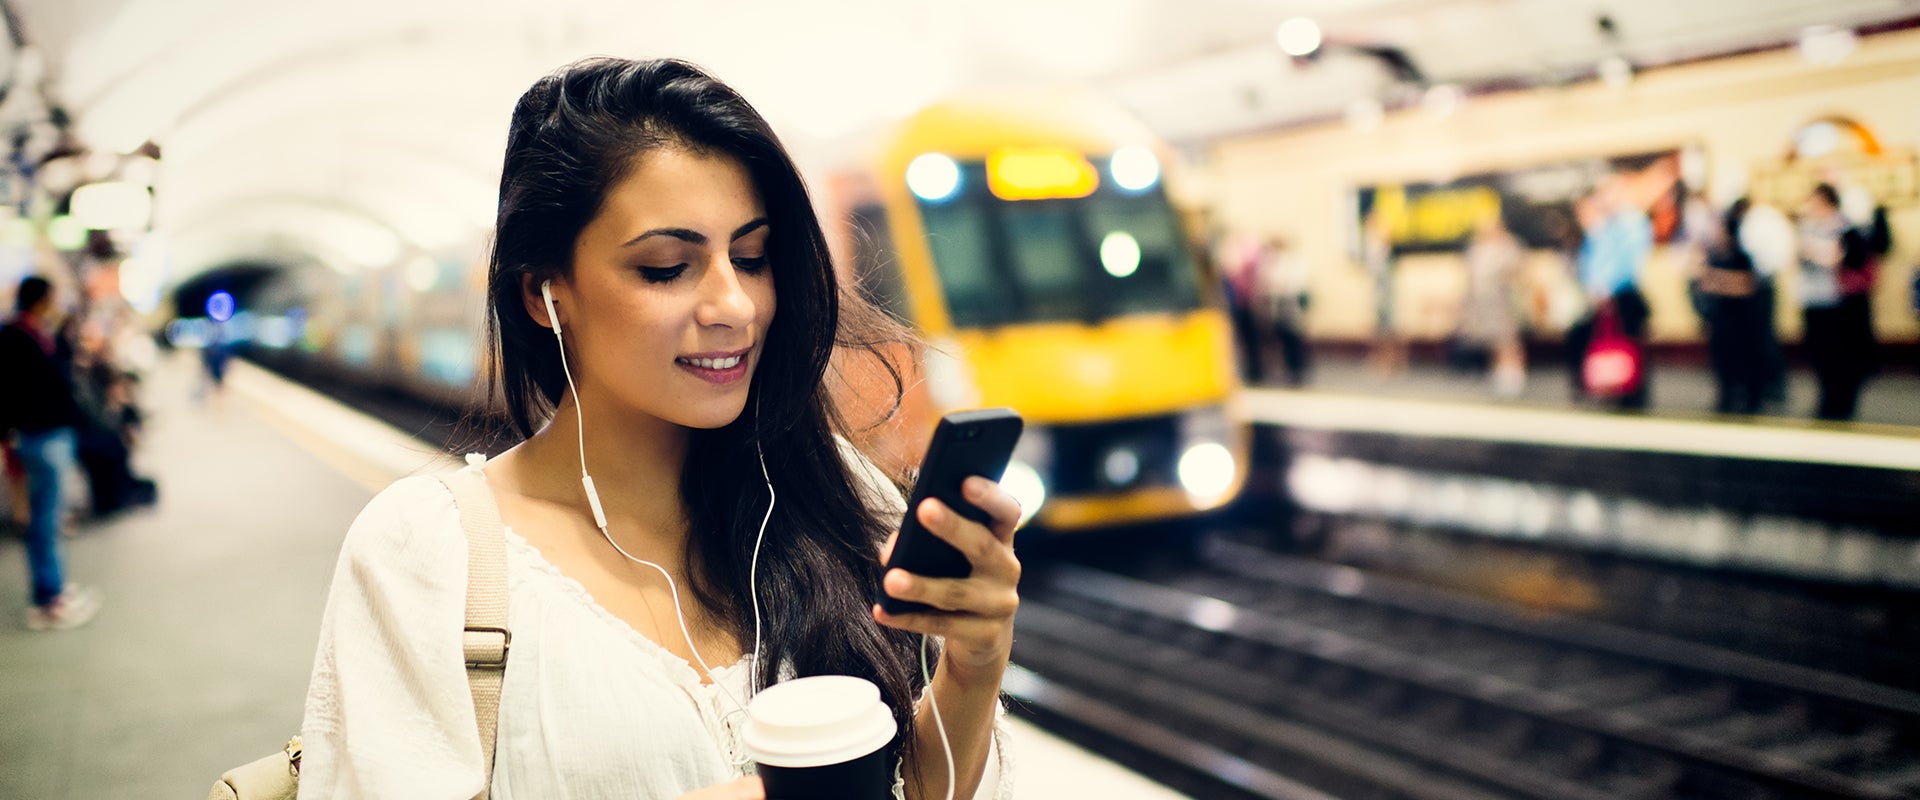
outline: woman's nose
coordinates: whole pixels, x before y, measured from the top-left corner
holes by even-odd
[[[729,254],[722,253],[716,257],[716,263],[706,270],[701,288],[701,301],[696,320],[703,326],[745,327],[753,318],[755,310],[753,300],[742,284],[742,275],[733,265]]]

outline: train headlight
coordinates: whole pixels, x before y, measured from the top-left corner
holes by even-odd
[[[1034,517],[1046,501],[1048,489],[1045,477],[1051,470],[1053,458],[1051,431],[1047,428],[1039,425],[1028,425],[1023,430],[1008,468],[1000,482],[1002,486],[1020,502],[1022,510],[1021,525]]]
[[[1117,149],[1109,162],[1109,171],[1116,185],[1122,189],[1134,192],[1144,191],[1154,185],[1160,178],[1160,165],[1157,158],[1148,147],[1134,145]]]
[[[1024,525],[1034,516],[1045,502],[1047,492],[1044,480],[1037,469],[1018,459],[1011,461],[999,484],[1021,504],[1021,518],[1019,524]]]
[[[906,177],[909,188],[918,197],[929,202],[939,202],[947,200],[957,193],[961,180],[961,173],[958,164],[950,157],[937,153],[928,153],[916,157],[907,168]]]
[[[1101,262],[1107,273],[1117,278],[1125,278],[1135,274],[1141,262],[1142,252],[1138,242],[1132,235],[1124,231],[1115,231],[1109,233],[1102,239],[1099,250]]]
[[[1231,487],[1235,476],[1236,466],[1233,455],[1225,445],[1215,442],[1204,442],[1188,447],[1178,462],[1178,474],[1181,484],[1193,499],[1202,504],[1212,504],[1225,496]]]
[[[1215,405],[1192,409],[1180,417],[1180,437],[1181,455],[1177,464],[1177,475],[1182,486],[1196,505],[1209,507],[1218,503],[1230,492],[1237,474],[1238,466],[1228,444],[1231,437],[1231,425],[1224,407]]]

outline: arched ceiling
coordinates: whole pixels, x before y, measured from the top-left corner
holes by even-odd
[[[94,149],[128,150],[150,139],[163,148],[154,225],[175,238],[176,278],[224,259],[282,256],[338,263],[401,258],[410,250],[445,253],[477,250],[490,221],[507,117],[515,98],[538,76],[582,55],[679,56],[701,63],[742,90],[788,139],[804,165],[828,166],[857,152],[861,133],[951,90],[1013,82],[1090,81],[1110,91],[1171,139],[1187,141],[1336,114],[1355,98],[1380,95],[1394,81],[1382,62],[1337,45],[1398,48],[1431,82],[1554,81],[1588,75],[1608,55],[1656,64],[1790,41],[1808,24],[1877,25],[1920,13],[1916,0],[1187,0],[977,0],[965,3],[889,0],[646,2],[640,0],[349,0],[10,0],[23,40],[44,59],[48,99],[70,111],[79,138]],[[1334,47],[1310,66],[1281,56],[1272,35],[1280,21],[1302,14],[1319,20]],[[1614,37],[1594,23],[1603,13],[1614,21]],[[3,65],[10,76],[22,67],[13,51]]]

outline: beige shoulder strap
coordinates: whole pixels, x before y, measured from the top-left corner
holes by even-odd
[[[508,625],[505,550],[506,544],[498,509],[483,476],[476,470],[464,470],[438,476],[453,494],[468,544],[468,579],[463,647],[486,771],[486,780],[475,800],[484,800],[489,792],[494,761],[500,692],[511,641]]]

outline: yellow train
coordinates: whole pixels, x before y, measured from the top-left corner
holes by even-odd
[[[1113,105],[1089,93],[1046,91],[951,100],[919,111],[882,139],[871,166],[835,177],[830,195],[850,221],[851,278],[866,294],[915,326],[931,343],[912,366],[905,408],[867,447],[902,469],[918,456],[938,414],[961,408],[1010,406],[1027,418],[1027,431],[1004,481],[1043,528],[1064,531],[1187,516],[1222,507],[1238,493],[1247,476],[1250,429],[1240,409],[1229,322],[1203,249],[1169,198],[1163,153],[1149,130]]]

